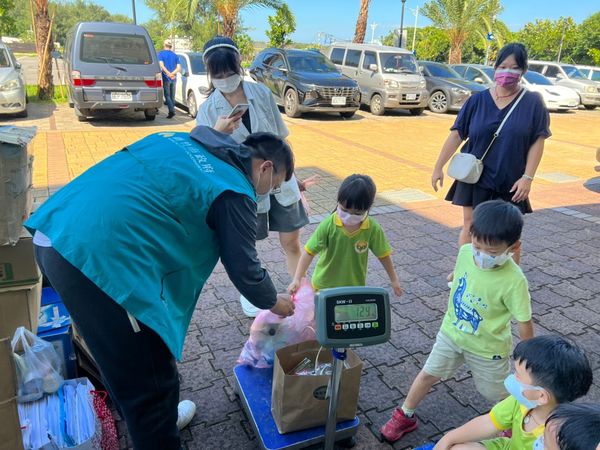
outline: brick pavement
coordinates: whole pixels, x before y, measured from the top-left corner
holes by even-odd
[[[319,172],[323,181],[309,192],[314,214],[302,237],[304,242],[319,220],[335,206],[335,193],[342,178],[353,171],[372,174],[380,192],[374,210],[395,249],[394,260],[406,293],[393,301],[392,338],[388,344],[357,350],[365,362],[359,403],[361,423],[357,449],[390,448],[376,440],[377,430],[407,393],[411,381],[422,366],[431,347],[447,303],[445,276],[452,267],[461,211],[440,200],[449,186],[436,195],[428,185],[430,170],[454,117],[430,115],[414,117],[400,113],[379,118],[362,111],[353,121],[315,115],[288,121],[300,177]],[[569,114],[552,114],[553,137],[549,142],[531,198],[536,212],[525,219],[523,267],[531,285],[536,333],[557,332],[570,337],[586,348],[596,375],[600,374],[600,214],[594,156],[599,137],[600,111],[581,111]],[[181,397],[196,401],[199,412],[183,435],[187,449],[256,449],[256,438],[233,390],[232,369],[252,322],[242,314],[237,294],[219,265],[201,295],[188,334],[183,358],[179,365],[182,378]],[[37,109],[31,120],[17,122],[37,124],[42,129],[34,143],[35,164],[34,181],[37,202],[91,165],[132,141],[159,129],[189,130],[194,123],[180,116],[170,123],[163,115],[151,124],[131,119],[78,123],[67,108]],[[475,392],[470,373],[463,369],[453,378],[437,385],[419,409],[421,427],[393,447],[399,449],[413,448],[489,409],[490,405]],[[260,254],[279,289],[284,289],[289,280],[276,237],[258,243]],[[386,277],[377,261],[371,261],[368,278],[370,284],[387,286]],[[600,402],[600,382],[596,381],[587,399]],[[122,447],[127,448],[127,435],[123,422],[119,422]]]

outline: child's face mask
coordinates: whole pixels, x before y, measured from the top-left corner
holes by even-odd
[[[505,379],[504,384],[509,394],[513,396],[519,403],[528,409],[532,409],[540,405],[539,400],[531,400],[524,396],[524,391],[544,391],[543,387],[529,385],[519,382],[514,374],[511,374]]]
[[[361,214],[352,214],[343,210],[340,205],[338,205],[336,213],[344,225],[349,226],[356,226],[362,223],[367,217],[368,211]]]
[[[476,250],[473,246],[472,248],[473,256],[475,264],[480,268],[485,270],[490,269],[501,266],[504,264],[512,257],[513,253],[508,251],[508,250],[501,254],[496,256],[491,255],[484,252],[480,250]]]

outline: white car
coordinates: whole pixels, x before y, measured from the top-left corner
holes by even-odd
[[[552,111],[576,109],[580,106],[580,98],[577,92],[570,88],[553,84],[548,78],[534,71],[527,71],[522,78],[523,85],[529,90],[535,92],[539,92],[542,96],[547,108]]]
[[[583,75],[589,79],[600,83],[600,67],[590,66],[578,65],[576,66]]]
[[[202,53],[192,52],[177,53],[181,67],[181,72],[177,74],[175,90],[175,102],[186,107],[190,116],[195,119],[199,107],[207,98],[206,94],[209,84]]]

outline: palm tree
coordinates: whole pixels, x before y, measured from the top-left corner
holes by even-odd
[[[201,5],[205,6],[208,4],[212,6],[221,19],[220,34],[229,37],[233,37],[239,25],[239,14],[242,9],[249,7],[253,7],[257,6],[262,7],[279,8],[284,3],[280,0],[188,0],[188,18],[194,17],[194,14]]]
[[[38,98],[41,100],[48,100],[53,98],[54,94],[54,88],[52,74],[52,61],[51,52],[53,48],[52,31],[52,21],[49,15],[49,0],[32,0],[31,3],[33,19],[33,28],[35,32],[36,47],[39,61],[38,92]]]
[[[353,40],[354,43],[363,43],[366,31],[367,26],[368,14],[370,0],[361,0],[361,4],[356,24],[355,33]]]
[[[490,31],[494,21],[493,18],[503,10],[498,0],[431,0],[423,6],[423,15],[431,20],[434,25],[445,30],[449,39],[451,47],[449,57],[449,63],[454,64],[461,63],[462,55],[462,47],[471,33],[480,33],[489,25]]]

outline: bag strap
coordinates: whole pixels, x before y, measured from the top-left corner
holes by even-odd
[[[480,159],[481,162],[485,158],[503,127],[513,111],[519,103],[524,96],[527,89],[523,88],[519,96],[506,115],[502,121],[496,132],[495,132],[491,141],[486,150]]]

